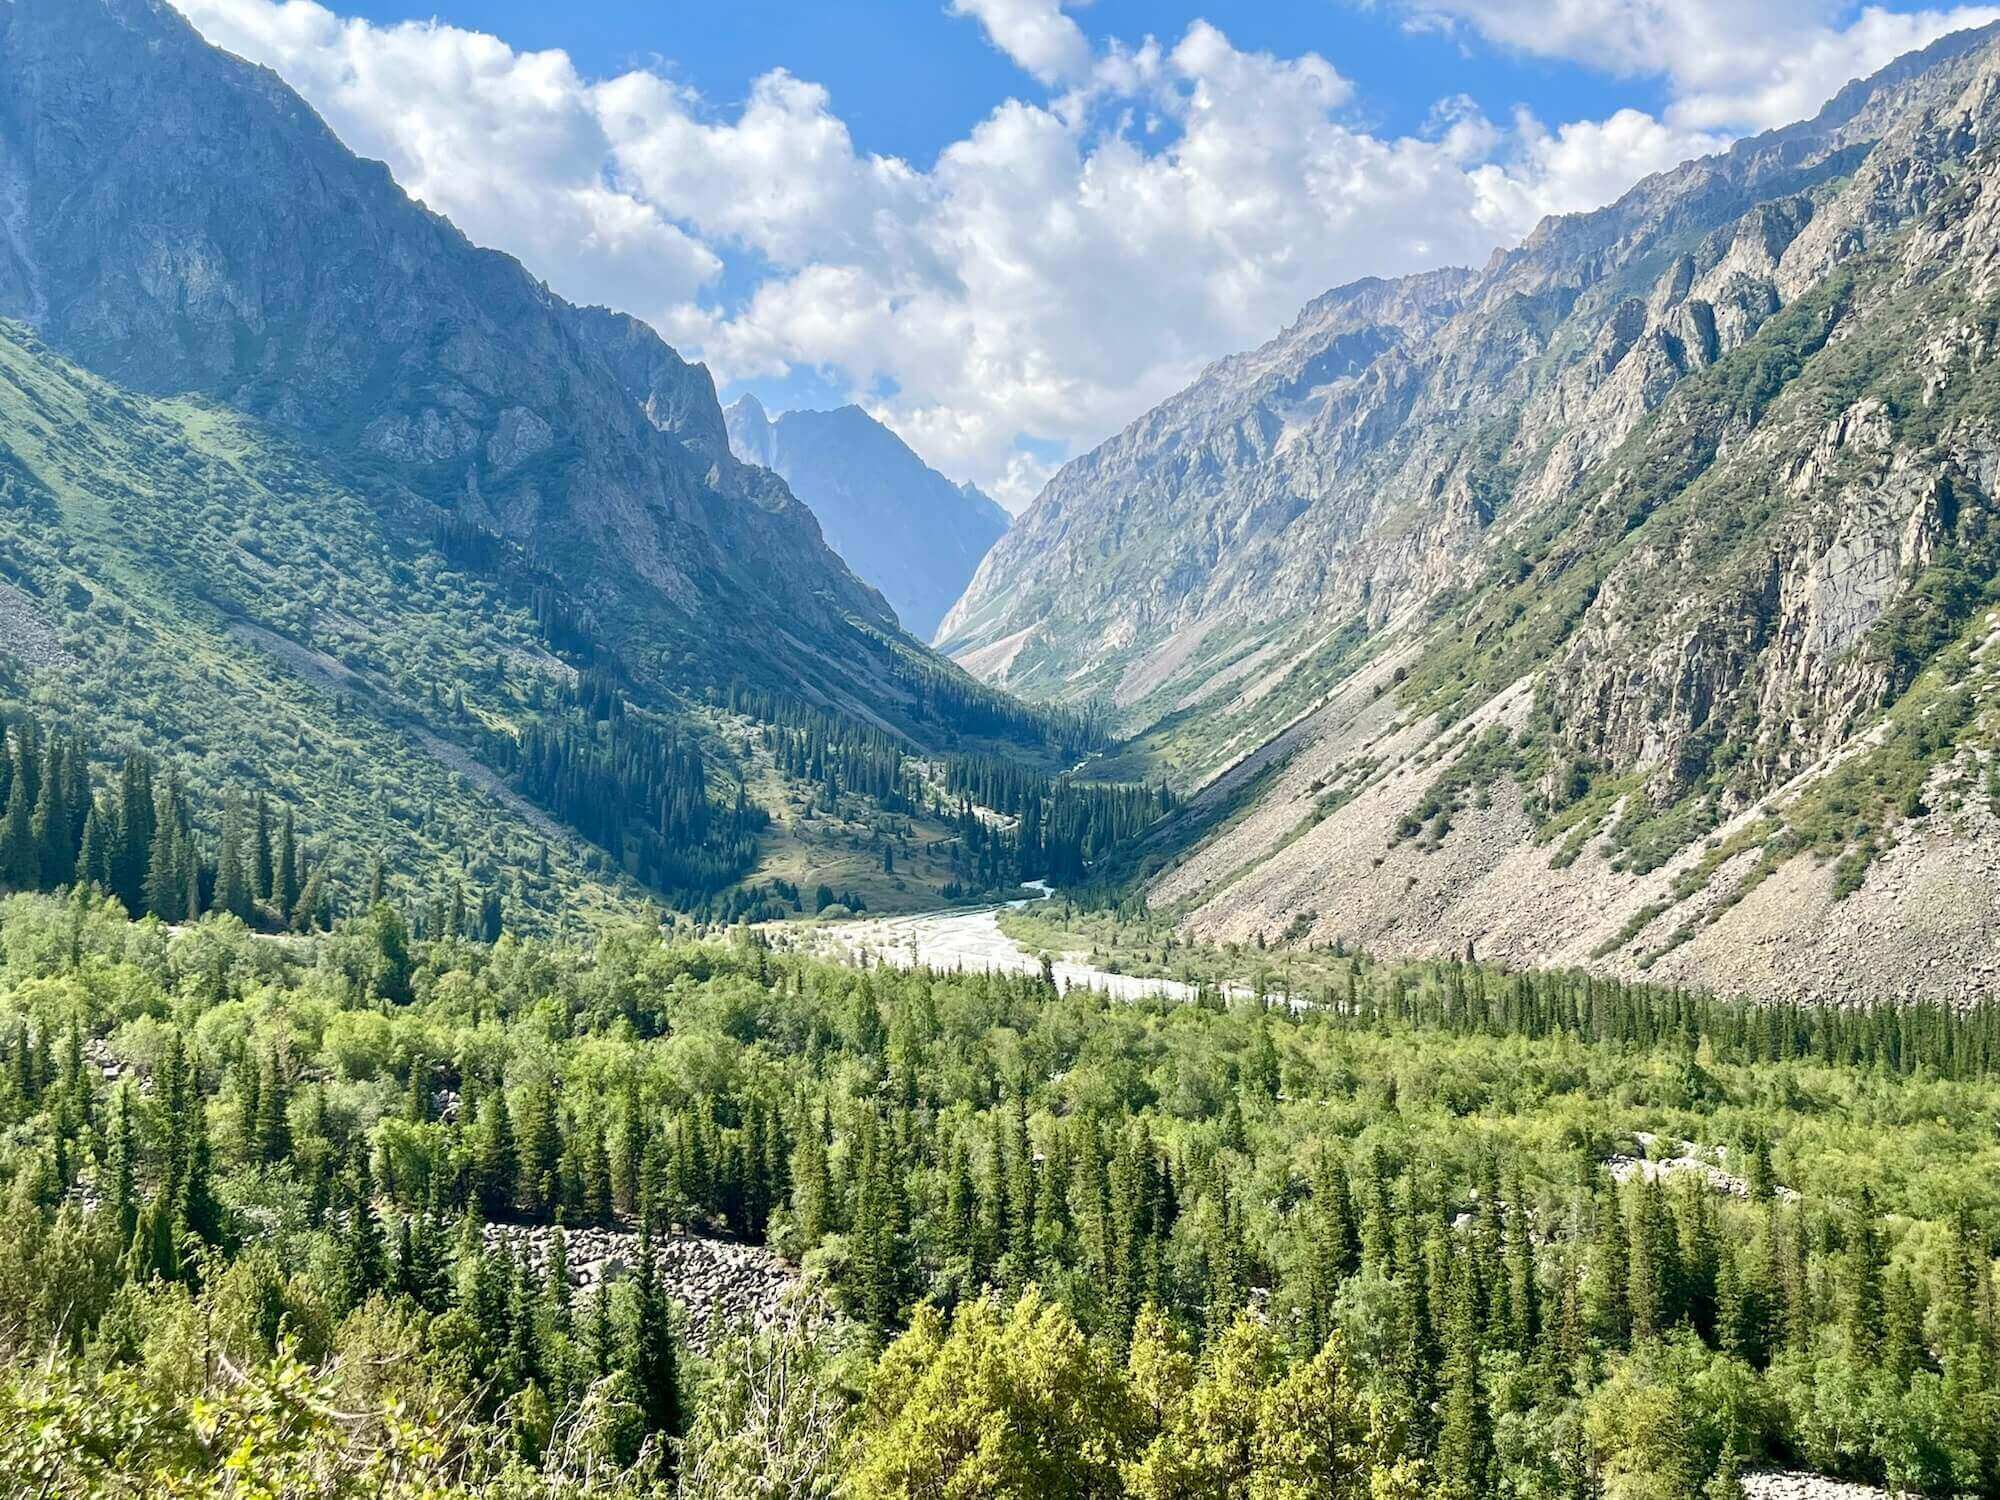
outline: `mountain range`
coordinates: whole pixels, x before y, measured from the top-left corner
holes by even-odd
[[[51,702],[106,744],[159,750],[200,781],[310,800],[351,881],[379,850],[395,879],[510,884],[518,906],[548,912],[648,886],[681,897],[756,867],[736,806],[746,785],[773,809],[818,796],[776,772],[755,713],[926,753],[995,747],[1052,761],[1042,717],[977,684],[899,627],[891,607],[830,550],[813,515],[773,472],[735,459],[712,379],[633,317],[565,302],[511,257],[478,247],[340,141],[277,76],[209,46],[165,0],[13,0],[0,8],[0,489],[4,498],[1,603],[18,698]],[[784,868],[810,882],[816,865],[802,857]]]
[[[1008,523],[1007,513],[971,484],[956,484],[924,463],[896,434],[856,405],[829,411],[791,410],[771,419],[754,396],[744,396],[725,410],[730,448],[739,460],[775,471],[818,518],[829,546],[862,578],[882,592],[905,630],[927,641]]]
[[[1138,737],[1126,765],[1201,791],[1137,862],[1152,899],[1208,937],[1289,939],[1605,968],[1781,995],[1851,993],[1857,974],[1888,993],[1991,988],[2000,844],[1988,649],[1996,560],[1994,333],[2000,277],[2000,58],[1992,28],[1950,36],[1845,89],[1815,117],[1645,180],[1605,210],[1550,219],[1483,268],[1360,282],[1325,294],[1263,348],[1215,363],[1192,385],[1061,471],[994,549],[939,631],[940,645],[990,681],[1051,700],[1109,699]]]

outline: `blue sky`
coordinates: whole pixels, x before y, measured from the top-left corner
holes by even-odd
[[[384,23],[439,20],[500,36],[523,50],[565,49],[584,72],[606,76],[637,66],[654,66],[690,82],[719,105],[743,98],[752,79],[777,66],[826,85],[860,148],[930,165],[940,148],[963,136],[1001,100],[1021,90],[1021,70],[971,22],[949,14],[942,0],[852,0],[831,4],[776,0],[636,5],[607,0],[554,6],[539,0],[361,0],[340,11]],[[1359,85],[1363,112],[1398,134],[1421,129],[1437,97],[1464,91],[1498,117],[1524,102],[1551,120],[1605,115],[1625,105],[1656,109],[1666,98],[1657,80],[1612,77],[1579,65],[1488,45],[1473,46],[1443,31],[1411,31],[1404,15],[1389,7],[1344,4],[1339,0],[1283,0],[1223,6],[1144,0],[1099,0],[1070,12],[1087,35],[1097,39],[1178,36],[1196,19],[1216,19],[1238,46],[1285,55],[1316,49]]]
[[[357,151],[386,160],[404,186],[480,241],[514,253],[567,297],[631,310],[715,371],[726,397],[752,390],[773,409],[861,400],[938,467],[1021,509],[1052,470],[1173,392],[1210,360],[1267,339],[1316,293],[1355,277],[1482,261],[1545,215],[1604,204],[1645,174],[1811,112],[1840,85],[1947,31],[2000,18],[2000,6],[1830,0],[1121,0],[654,0],[174,0],[212,40],[279,70]]]

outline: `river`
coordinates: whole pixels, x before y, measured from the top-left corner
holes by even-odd
[[[786,929],[786,936],[797,947],[851,962],[860,958],[904,968],[923,967],[946,971],[1039,974],[1042,968],[1041,957],[1002,932],[997,921],[1002,912],[1022,909],[1054,894],[1045,882],[1026,882],[1036,894],[1012,901],[976,908],[955,908],[906,916],[865,919]],[[1181,981],[1116,974],[1085,962],[1082,954],[1058,955],[1052,969],[1058,986],[1094,988],[1124,1001],[1162,996],[1178,1000],[1193,999],[1195,987]]]
[[[791,925],[782,929],[786,941],[801,949],[848,962],[863,959],[904,968],[922,967],[943,971],[1040,974],[1041,956],[1002,932],[997,918],[1005,911],[1020,910],[1054,895],[1045,881],[1024,883],[1038,894],[1007,902],[976,908],[956,908],[904,916],[854,920],[811,926]],[[1083,953],[1064,953],[1055,957],[1052,973],[1059,988],[1090,987],[1121,1001],[1162,997],[1183,1001],[1196,998],[1196,986],[1175,979],[1117,974],[1089,963]],[[1231,984],[1225,990],[1232,997],[1251,995],[1249,986]]]

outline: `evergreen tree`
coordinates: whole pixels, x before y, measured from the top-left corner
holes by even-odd
[[[233,798],[225,804],[218,854],[212,909],[234,915],[246,921],[253,917],[252,890],[243,847],[242,811]]]
[[[271,900],[275,894],[272,831],[268,802],[263,792],[257,792],[252,801],[249,855],[249,879],[254,899],[261,902]]]
[[[75,880],[81,884],[94,885],[106,892],[112,889],[112,851],[110,834],[106,826],[106,817],[99,805],[93,802],[86,816],[75,869]]]
[[[667,1301],[658,1280],[650,1212],[641,1213],[637,1265],[633,1280],[632,1319],[623,1367],[634,1382],[648,1430],[672,1442],[685,1433],[680,1399],[678,1364]]]
[[[39,851],[33,835],[33,813],[27,781],[22,774],[17,762],[4,813],[0,818],[0,883],[17,890],[34,889],[39,883]]]
[[[254,1130],[254,1153],[264,1163],[278,1163],[291,1155],[291,1134],[289,1120],[289,1082],[276,1051],[272,1050],[266,1056],[259,1078]]]
[[[518,1167],[513,1128],[504,1090],[496,1089],[485,1099],[479,1116],[474,1175],[480,1205],[489,1219],[501,1217],[511,1212],[515,1200]]]
[[[1454,1275],[1436,1456],[1437,1493],[1441,1500],[1481,1500],[1488,1492],[1488,1474],[1493,1462],[1491,1422],[1480,1366],[1482,1340],[1476,1280],[1469,1266],[1461,1264]]]
[[[287,918],[294,928],[302,928],[300,920],[301,894],[300,854],[297,844],[293,810],[287,807],[282,818],[274,874],[273,903],[280,914]]]

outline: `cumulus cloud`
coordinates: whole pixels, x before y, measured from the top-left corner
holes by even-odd
[[[1357,124],[1353,86],[1327,58],[1242,50],[1217,26],[1196,21],[1178,39],[1093,47],[1056,0],[953,0],[952,5],[1044,87],[1045,98],[1005,100],[926,168],[859,149],[824,87],[781,70],[754,80],[746,100],[726,110],[653,70],[586,79],[562,52],[520,53],[493,37],[438,23],[383,26],[339,16],[311,0],[176,0],[211,40],[281,72],[359,152],[385,159],[403,185],[481,242],[511,251],[571,299],[606,302],[642,316],[727,382],[812,370],[869,406],[933,463],[1019,509],[1048,475],[1050,454],[1082,450],[1185,383],[1206,361],[1266,338],[1318,292],[1353,277],[1480,261],[1545,215],[1604,203],[1641,176],[1722,144],[1729,109],[1808,113],[1779,94],[1851,63],[1825,59],[1754,68],[1689,60],[1689,98],[1661,119],[1636,111],[1550,127],[1524,113],[1497,125],[1464,98],[1443,100],[1425,130],[1393,138]],[[1430,23],[1474,28],[1501,43],[1638,72],[1743,20],[1709,0],[1430,0]],[[1845,59],[1913,46],[1938,22],[1868,13],[1843,30],[1813,32]],[[1814,27],[1829,13],[1822,0],[1776,0]]]
[[[950,13],[976,19],[993,45],[1039,81],[1050,84],[1079,81],[1090,72],[1093,59],[1089,42],[1074,20],[1063,13],[1059,0],[951,0]]]
[[[273,68],[309,100],[352,150],[387,162],[406,191],[448,217],[474,240],[514,253],[539,275],[558,276],[568,292],[652,315],[694,297],[724,270],[717,253],[617,182],[591,90],[562,51],[518,52],[493,36],[434,24],[377,25],[341,17],[307,0],[180,0],[179,7],[207,38],[225,49]]]
[[[1503,46],[1536,56],[1561,58],[1624,76],[1664,76],[1674,93],[1668,119],[1679,129],[1763,129],[1809,116],[1842,85],[1952,31],[2000,20],[2000,6],[1963,5],[1900,13],[1872,5],[1856,10],[1846,0],[1590,0],[1401,0],[1410,22],[1423,29],[1466,27]]]

